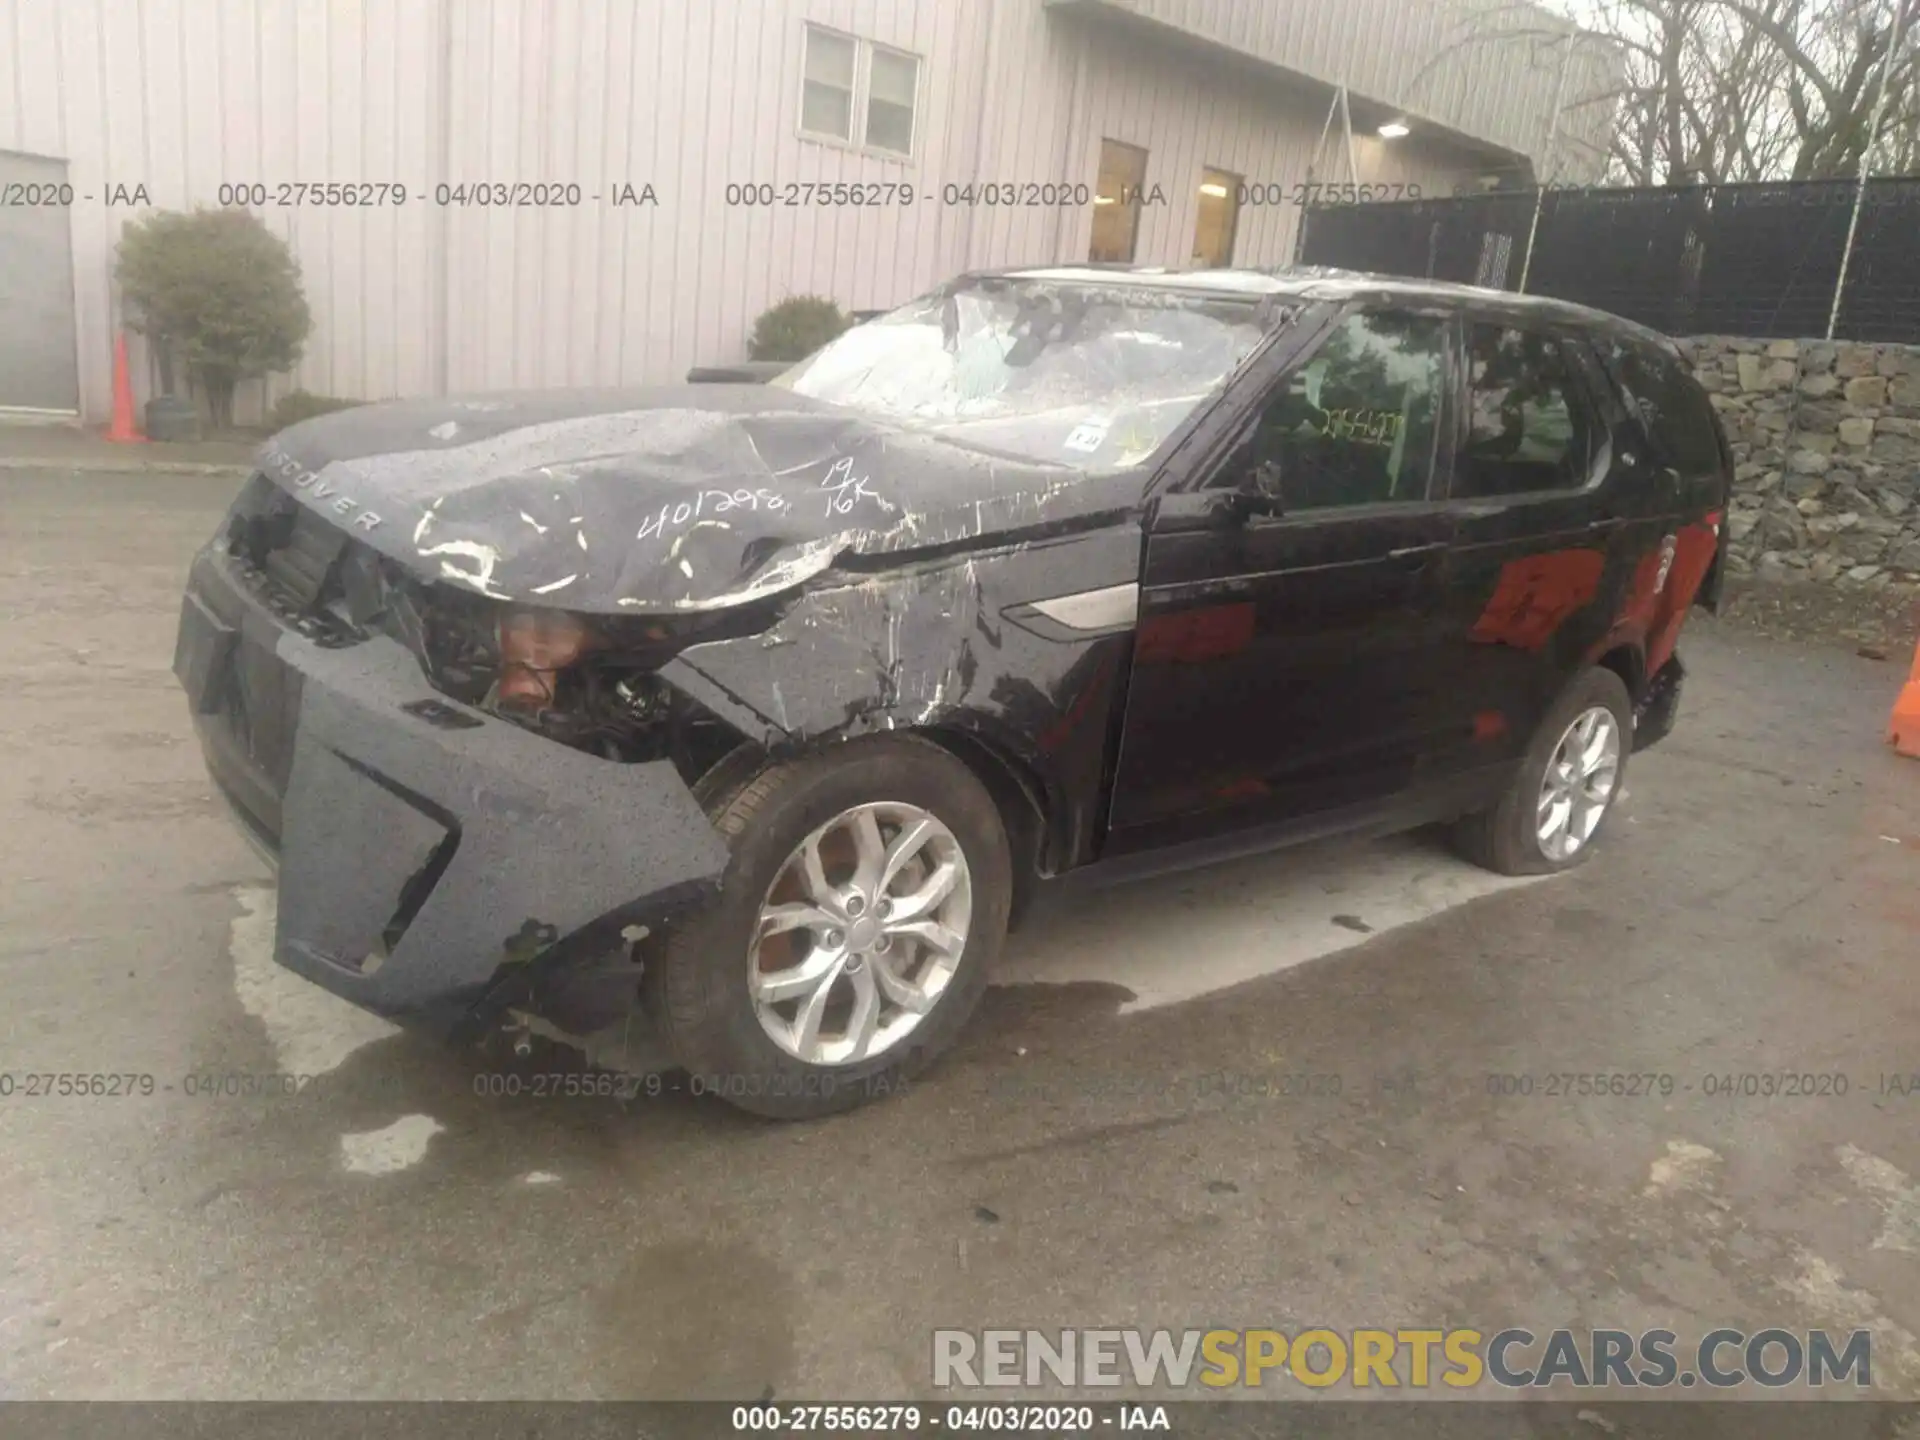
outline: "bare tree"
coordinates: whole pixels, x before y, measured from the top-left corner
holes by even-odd
[[[1618,45],[1624,66],[1609,157],[1613,178],[1639,184],[1851,177],[1870,143],[1886,146],[1889,158],[1912,159],[1915,123],[1918,0],[1595,0],[1586,24]],[[1876,89],[1895,29],[1895,5],[1902,7],[1900,51],[1887,74],[1887,100],[1878,136],[1870,136]]]
[[[1536,55],[1544,49],[1579,47],[1589,62],[1577,67],[1582,80],[1562,96],[1560,140],[1575,150],[1604,151],[1604,173],[1615,183],[1635,185],[1852,177],[1870,146],[1877,170],[1907,170],[1920,160],[1920,0],[1556,0],[1579,30],[1526,0],[1459,0],[1449,35],[1422,68],[1421,76],[1437,76],[1466,51],[1522,46]],[[1887,94],[1877,134],[1870,135],[1882,68]],[[1897,28],[1900,53],[1887,60]]]

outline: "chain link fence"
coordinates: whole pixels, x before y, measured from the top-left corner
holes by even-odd
[[[1432,200],[1308,208],[1300,231],[1299,262],[1468,283],[1552,296],[1616,313],[1672,335],[1709,334],[1760,337],[1823,336],[1844,271],[1836,339],[1920,344],[1920,176],[1869,180],[1849,259],[1846,242],[1857,186],[1852,180],[1652,188],[1528,190]]]

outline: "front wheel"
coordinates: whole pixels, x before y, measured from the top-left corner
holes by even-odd
[[[1559,872],[1585,860],[1622,788],[1633,735],[1633,706],[1624,682],[1613,671],[1596,667],[1577,676],[1546,715],[1508,790],[1492,809],[1458,821],[1453,832],[1458,849],[1477,864],[1506,875],[1532,875]]]
[[[695,1087],[760,1114],[783,1118],[822,1116],[892,1092],[949,1044],[976,1004],[1005,934],[1012,887],[1009,846],[993,799],[963,763],[931,743],[907,737],[876,737],[770,767],[714,802],[714,822],[734,853],[714,903],[676,928],[647,969],[646,986],[662,1031]]]

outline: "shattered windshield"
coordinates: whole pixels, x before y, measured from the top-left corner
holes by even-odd
[[[1239,298],[1196,297],[1142,287],[987,279],[948,288],[852,329],[771,383],[801,394],[989,449],[1088,469],[1120,467],[1139,463],[1232,374],[1264,334],[1254,304]]]

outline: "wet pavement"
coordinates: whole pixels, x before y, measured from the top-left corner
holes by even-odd
[[[1920,769],[1879,744],[1905,666],[1695,626],[1685,647],[1694,670],[1677,735],[1633,766],[1627,799],[1600,854],[1574,876],[1513,886],[1468,870],[1426,837],[1312,848],[1047,904],[1010,943],[1004,974],[954,1053],[902,1096],[830,1123],[772,1126],[669,1088],[630,1099],[529,1093],[564,1057],[483,1068],[363,1017],[270,964],[273,892],[259,863],[215,809],[169,667],[180,576],[235,480],[52,472],[0,473],[0,610],[12,623],[0,694],[0,904],[0,1192],[0,1395],[12,1397],[888,1397],[928,1391],[933,1327],[1553,1326],[1873,1328],[1876,1378],[1893,1394],[1920,1390],[1920,965]],[[25,1095],[27,1075],[119,1076],[131,1094]],[[308,1076],[295,1094],[198,1094],[205,1076]],[[1552,1075],[1640,1076],[1642,1094],[1548,1095]]]
[[[20,423],[0,414],[0,470],[51,472],[144,472],[148,474],[226,472],[231,481],[241,479],[251,468],[253,457],[263,437],[236,435],[193,442],[111,442],[98,428],[56,423]]]

